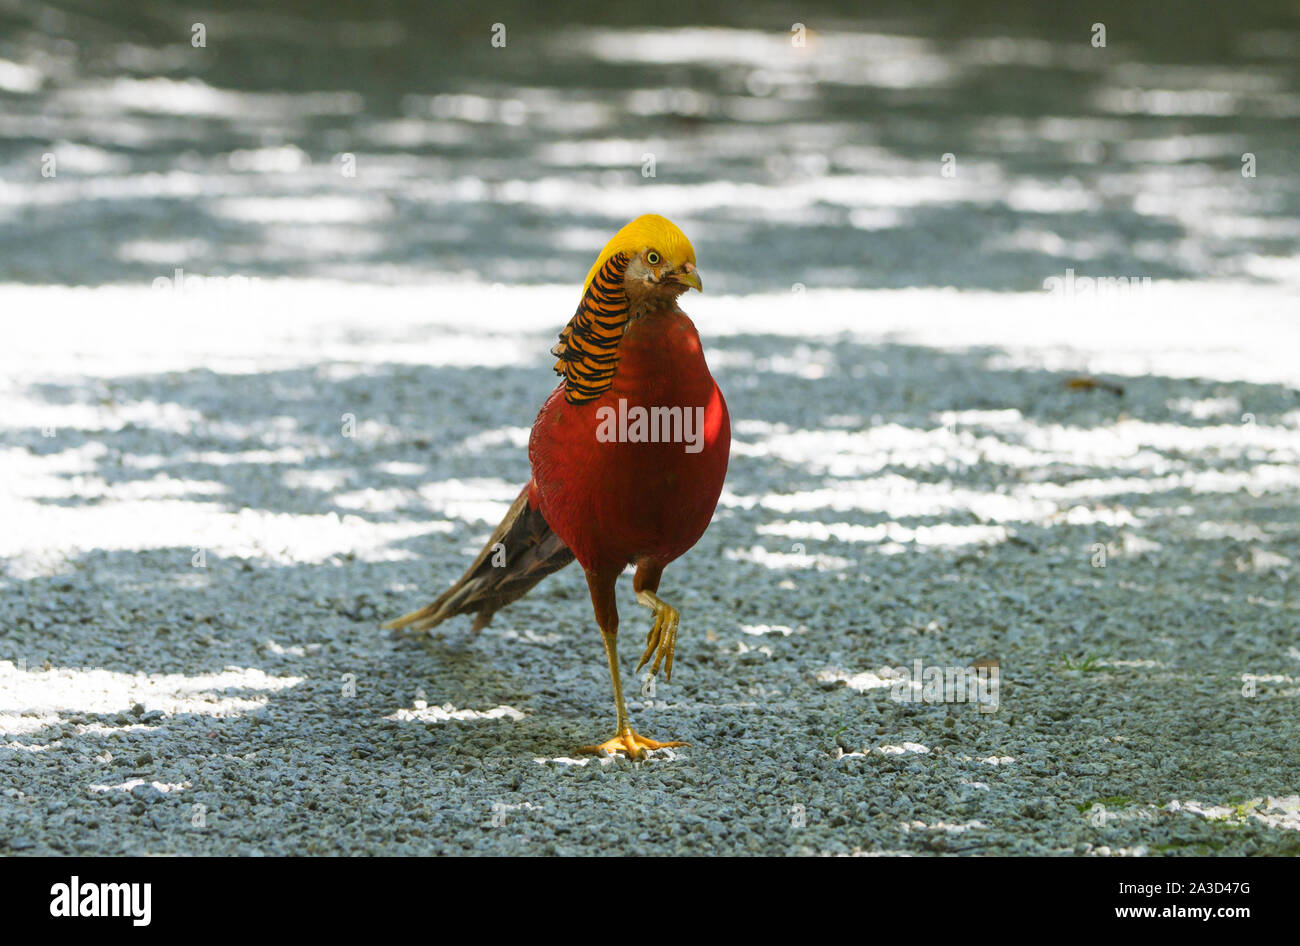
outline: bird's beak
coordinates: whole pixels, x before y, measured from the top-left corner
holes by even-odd
[[[693,288],[698,291],[702,292],[702,283],[694,264],[690,263],[686,263],[681,269],[673,273],[672,278],[676,281],[688,288]]]

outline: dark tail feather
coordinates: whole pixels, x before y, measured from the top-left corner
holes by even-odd
[[[545,577],[572,562],[575,556],[549,526],[536,506],[530,505],[529,495],[533,485],[531,481],[522,491],[483,549],[461,578],[431,604],[394,620],[383,626],[394,630],[425,631],[456,615],[474,613],[473,631],[477,632],[487,625],[495,612],[522,596]]]

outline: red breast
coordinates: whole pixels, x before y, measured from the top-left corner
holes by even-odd
[[[620,344],[618,366],[611,387],[592,401],[574,405],[565,400],[563,385],[556,388],[543,406],[531,432],[529,454],[542,515],[586,569],[613,569],[645,558],[663,566],[694,546],[709,524],[724,482],[730,447],[730,422],[725,400],[708,369],[695,326],[685,314],[676,310],[643,315],[630,323]]]

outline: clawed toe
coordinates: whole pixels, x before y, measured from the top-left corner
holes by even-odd
[[[646,752],[664,748],[679,747],[689,745],[681,741],[659,741],[642,736],[629,728],[626,732],[618,734],[601,744],[581,747],[578,751],[585,754],[600,754],[604,752],[611,754],[623,753],[634,759],[642,758]]]
[[[654,622],[646,638],[646,647],[636,669],[640,671],[653,654],[654,660],[650,671],[652,675],[657,674],[662,664],[665,672],[665,679],[670,680],[674,660],[675,646],[680,617],[678,610],[649,593],[643,591],[639,599],[654,610]]]

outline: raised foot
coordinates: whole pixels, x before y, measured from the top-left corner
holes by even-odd
[[[685,746],[689,744],[681,741],[666,741],[662,742],[639,735],[629,728],[624,734],[618,734],[601,744],[581,747],[578,751],[585,754],[599,754],[603,752],[614,754],[621,752],[632,758],[641,758],[647,751],[665,748]]]
[[[655,658],[650,671],[651,675],[656,674],[663,663],[665,674],[665,680],[671,680],[676,640],[680,616],[678,610],[665,602],[652,592],[643,591],[638,594],[638,602],[652,609],[654,616],[654,622],[646,640],[646,648],[635,670],[639,672],[653,654]]]

